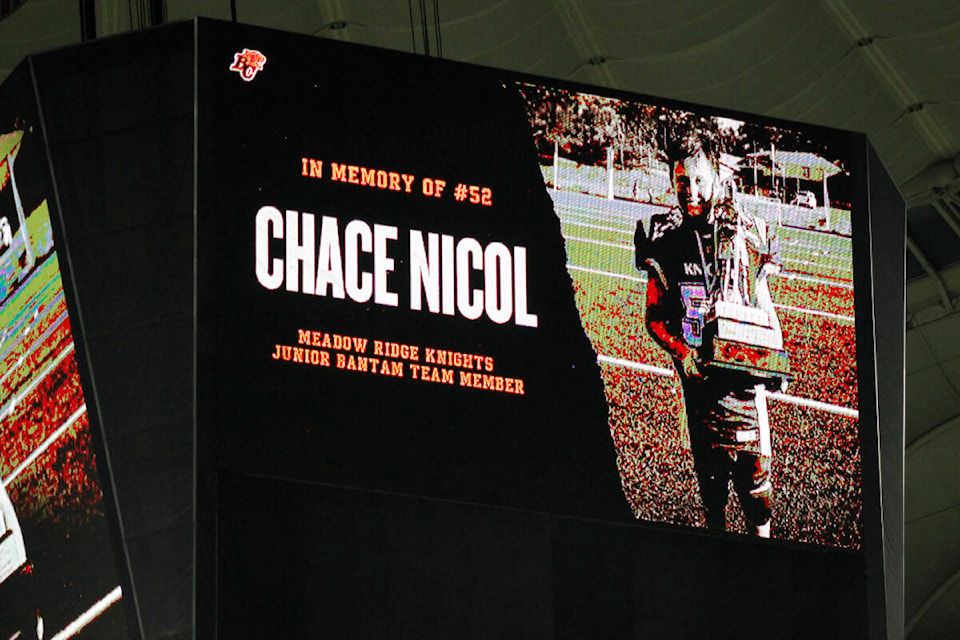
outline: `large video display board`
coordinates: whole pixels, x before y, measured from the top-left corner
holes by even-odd
[[[0,421],[0,638],[64,638],[77,636],[116,639],[131,638],[122,606],[121,580],[109,524],[91,417],[92,409],[84,398],[77,353],[51,217],[56,211],[56,203],[29,71],[24,64],[4,83],[0,108],[0,289],[2,329],[0,336]]]
[[[383,502],[417,500],[619,525],[646,525],[668,537],[704,531],[764,548],[834,550],[841,577],[862,580],[864,490],[859,389],[875,384],[857,357],[873,348],[868,334],[858,333],[857,300],[869,300],[869,282],[854,281],[854,229],[866,221],[856,199],[850,134],[626,96],[366,49],[211,26],[200,31],[198,252],[198,430],[200,546],[215,538],[235,555],[218,558],[220,575],[243,576],[236,566],[245,544],[290,536],[290,524],[309,520],[316,540],[339,539],[385,517]],[[862,591],[846,615],[864,623]],[[219,623],[230,628],[230,607],[221,602]],[[239,522],[259,533],[244,539]]]

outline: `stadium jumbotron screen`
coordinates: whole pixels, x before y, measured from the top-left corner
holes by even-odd
[[[379,51],[351,50],[349,64],[302,67],[298,48],[267,36],[227,37],[201,37],[199,255],[201,329],[200,429],[212,439],[218,469],[613,521],[635,520],[851,549],[862,545],[862,481],[851,229],[863,213],[852,207],[847,134],[588,93],[502,74],[397,58],[384,65]]]
[[[80,380],[80,371],[51,217],[55,212],[55,201],[41,130],[24,64],[5,82],[0,118],[0,325],[0,418],[3,430],[0,434],[0,638],[67,638],[81,634],[110,639],[131,638],[122,606],[120,579],[107,514],[90,415]]]
[[[399,629],[431,637],[509,636],[517,628],[547,637],[615,627],[627,634],[675,634],[693,591],[727,585],[684,624],[691,638],[707,635],[746,590],[765,584],[751,628],[776,633],[775,623],[809,635],[825,619],[842,635],[866,635],[869,565],[880,547],[877,442],[871,304],[864,136],[646,98],[323,40],[205,22],[198,29],[197,338],[198,634],[271,633],[270,619],[283,619],[294,633],[343,632],[374,637]]]

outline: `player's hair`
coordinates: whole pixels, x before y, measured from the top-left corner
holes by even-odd
[[[670,114],[674,116],[665,119],[661,140],[661,151],[669,168],[671,181],[674,179],[673,173],[675,165],[690,157],[702,152],[714,170],[719,172],[719,163],[721,151],[721,137],[714,119],[694,116],[690,114]]]

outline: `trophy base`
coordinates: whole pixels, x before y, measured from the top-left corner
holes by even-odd
[[[745,372],[761,379],[768,379],[772,378],[789,379],[790,375],[790,367],[787,353],[781,349],[777,349],[714,337],[705,343],[706,351],[704,360],[708,367],[714,367]]]
[[[788,380],[790,372],[789,359],[783,347],[782,331],[771,325],[770,319],[762,309],[719,301],[714,308],[714,318],[706,324],[704,331],[703,352],[704,362],[711,366],[742,371],[761,379],[779,378]]]
[[[707,324],[715,324],[713,335],[725,340],[764,347],[779,350],[783,349],[782,331],[774,328],[766,312],[755,307],[719,301],[715,305],[713,311],[713,321]]]

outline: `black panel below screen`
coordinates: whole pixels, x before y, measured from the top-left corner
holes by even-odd
[[[740,638],[758,636],[779,638],[864,637],[866,630],[864,583],[858,555],[831,551],[798,553],[788,548],[457,503],[223,473],[219,481],[218,615],[220,637],[275,637],[281,633],[299,637],[375,638]]]

